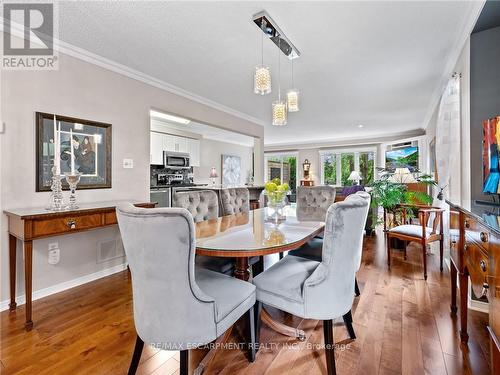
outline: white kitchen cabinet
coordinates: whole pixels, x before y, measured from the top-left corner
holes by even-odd
[[[174,136],[175,140],[175,150],[176,152],[180,152],[187,153],[188,151],[188,138],[176,136]]]
[[[163,149],[166,151],[176,151],[175,143],[175,139],[176,137],[171,135],[165,134],[163,134]]]
[[[190,155],[190,162],[191,166],[199,167],[200,165],[200,141],[196,139],[187,138],[187,145],[188,151],[187,151]]]
[[[163,164],[163,152],[164,148],[163,145],[163,141],[165,134],[154,132],[150,132],[150,164],[159,165]]]
[[[188,138],[163,133],[151,132],[150,143],[150,164],[155,164],[159,165],[163,164],[163,151],[182,152],[189,153],[192,166],[200,166],[200,141],[196,139]]]

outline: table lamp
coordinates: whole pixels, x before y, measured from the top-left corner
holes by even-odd
[[[405,183],[414,183],[418,182],[408,168],[396,168],[394,173],[391,177],[390,175],[389,181],[402,184]]]
[[[359,185],[360,180],[362,180],[362,177],[359,172],[354,170],[355,171],[352,171],[348,178],[349,181],[354,181],[356,185]]]
[[[215,185],[216,183],[216,178],[218,178],[218,175],[215,167],[212,167],[210,172],[210,176],[209,176],[212,180],[212,184]]]

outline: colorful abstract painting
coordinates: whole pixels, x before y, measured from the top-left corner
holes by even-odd
[[[489,194],[500,194],[499,185],[500,178],[499,167],[499,151],[498,147],[500,143],[500,116],[498,117],[483,121],[483,192]]]

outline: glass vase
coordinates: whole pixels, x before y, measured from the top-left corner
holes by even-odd
[[[76,193],[77,185],[80,181],[81,173],[72,174],[70,173],[66,173],[65,175],[67,183],[69,184],[70,193],[69,198],[69,203],[67,207],[69,210],[73,210],[78,208],[76,197]]]

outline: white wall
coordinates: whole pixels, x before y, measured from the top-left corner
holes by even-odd
[[[319,149],[303,149],[298,151],[297,163],[298,169],[298,174],[297,178],[298,184],[303,177],[303,170],[302,165],[306,158],[311,163],[310,170],[310,177],[314,182],[315,185],[321,185],[320,166],[320,162]]]
[[[161,89],[154,87],[75,58],[59,54],[59,71],[3,71],[1,81],[1,96],[2,120],[6,126],[5,134],[0,135],[1,190],[0,205],[2,209],[43,206],[48,202],[49,193],[35,193],[35,112],[39,111],[110,123],[112,127],[112,189],[78,191],[79,202],[90,202],[121,199],[149,200],[149,109],[154,108],[243,133],[250,136],[263,138],[264,134],[262,126]],[[33,291],[54,286],[123,263],[122,259],[96,265],[96,245],[99,240],[115,238],[118,234],[116,227],[90,232],[53,238],[49,242],[58,241],[61,251],[61,262],[54,266],[48,265],[47,256],[48,240],[34,241],[33,272]],[[9,299],[8,243],[6,215],[2,215],[1,223],[0,254],[0,302]],[[17,258],[17,295],[24,295],[22,260],[22,251],[18,247]],[[134,159],[134,169],[123,169],[121,165],[123,157]],[[256,163],[263,163],[263,153],[256,155]]]
[[[216,181],[216,184],[220,184],[222,175],[221,167],[222,163],[221,158],[222,154],[241,156],[241,178],[240,182],[243,186],[247,181],[248,174],[252,169],[252,158],[253,148],[235,144],[208,139],[204,138],[200,140],[200,167],[193,167],[194,177],[195,183],[206,183],[213,184],[209,176],[212,167],[215,167],[218,173],[219,177]]]

